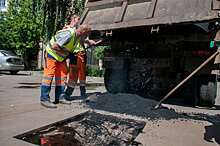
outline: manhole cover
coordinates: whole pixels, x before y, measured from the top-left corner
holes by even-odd
[[[56,123],[52,125],[41,128],[39,130],[35,130],[15,136],[15,138],[34,144],[39,145],[52,145],[67,146],[71,145],[75,146],[86,145],[139,145],[140,143],[134,141],[134,140],[144,127],[145,123],[141,121],[137,121],[129,119],[124,119],[108,115],[99,114],[94,112],[87,112],[86,114],[79,116],[75,118],[64,120],[66,121]]]

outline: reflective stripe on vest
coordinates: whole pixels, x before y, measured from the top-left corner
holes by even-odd
[[[82,54],[86,52],[84,51],[86,51],[81,43],[79,43],[75,49],[73,53],[78,54]]]
[[[51,55],[57,60],[60,62],[62,62],[65,58],[66,56],[67,58],[67,55],[61,54],[52,49],[52,45],[56,42],[57,39],[55,35],[53,38],[52,36],[52,38],[48,44],[46,48],[46,51]],[[77,40],[75,44],[74,45],[75,38],[75,34],[74,30],[70,28],[71,29],[66,29],[58,31],[56,34],[56,35],[60,33],[61,32],[66,31],[70,31],[72,36],[72,37],[69,43],[63,46],[62,48],[66,51],[70,52],[74,51],[74,50],[78,44],[80,40],[80,39]]]

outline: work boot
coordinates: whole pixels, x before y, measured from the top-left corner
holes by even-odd
[[[60,104],[64,104],[71,105],[71,102],[66,100],[65,98],[60,100],[59,101]]]
[[[85,86],[80,86],[80,91],[82,99],[83,98],[87,98],[88,96],[86,93],[86,91]]]
[[[49,101],[47,100],[42,100],[41,103],[42,106],[49,108],[56,108],[58,107]]]
[[[67,89],[66,89],[64,97],[68,100],[70,99],[70,97],[72,94],[74,90],[74,88],[72,88],[68,86],[67,85]]]

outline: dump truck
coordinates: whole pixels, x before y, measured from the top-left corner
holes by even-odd
[[[104,80],[107,91],[113,93],[127,92],[154,97],[163,96],[171,89],[177,85],[214,53],[220,50],[219,46],[220,36],[219,26],[220,20],[220,0],[91,0],[85,5],[85,9],[80,20],[80,24],[89,24],[92,29],[91,38],[95,38],[98,36],[104,36],[104,41],[99,45],[108,45],[112,49],[106,49],[104,54],[105,56],[104,62],[105,72]],[[220,73],[220,54],[210,61],[181,87],[176,91],[174,95],[183,97],[186,103],[196,105],[213,106],[220,91],[219,83]]]

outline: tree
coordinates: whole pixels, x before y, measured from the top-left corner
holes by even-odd
[[[111,49],[110,46],[97,46],[99,47],[95,47],[94,51],[95,57],[96,59],[100,59],[100,60],[104,61],[104,50],[107,49]]]
[[[85,2],[85,0],[74,0],[74,3],[75,13],[79,14],[81,16],[84,10]]]
[[[40,37],[41,27],[41,16],[38,11],[37,5],[36,4],[36,0],[32,1],[28,0],[14,0],[9,2],[8,12],[3,13],[3,19],[1,19],[1,23],[0,30],[2,39],[0,41],[0,46],[6,50],[9,50],[15,53],[24,55],[24,60],[25,62],[28,58],[28,57],[32,56],[38,52],[39,48]]]
[[[24,55],[24,60],[29,60],[27,59],[34,56],[31,54],[36,54],[39,49],[39,45],[40,40],[47,43],[55,33],[57,31],[61,29],[65,24],[69,24],[71,17],[72,13],[77,13],[81,15],[84,9],[85,0],[73,0],[75,1],[69,0],[10,0],[8,10],[6,13],[0,13],[0,47],[6,50],[10,50],[15,53]],[[74,6],[74,8],[71,7]]]
[[[41,3],[42,14],[43,18],[42,29],[41,35],[42,33],[42,39],[43,37],[45,42],[46,42],[51,39],[52,36],[66,24],[69,24],[71,20],[71,15],[74,13],[81,15],[84,9],[85,0],[73,0],[75,1],[69,0],[42,0]],[[72,7],[73,5],[73,9]]]
[[[7,34],[7,28],[6,30],[4,25],[5,19],[5,14],[4,16],[5,13],[4,12],[0,12],[0,48],[2,49],[6,49],[7,47],[7,36],[8,32]]]
[[[72,10],[70,10],[70,8],[73,4],[72,5],[72,0],[42,0],[41,3],[41,10],[43,18],[41,33],[42,38],[44,41],[45,42],[49,41],[53,35],[65,25],[66,21],[66,20],[71,18]]]

